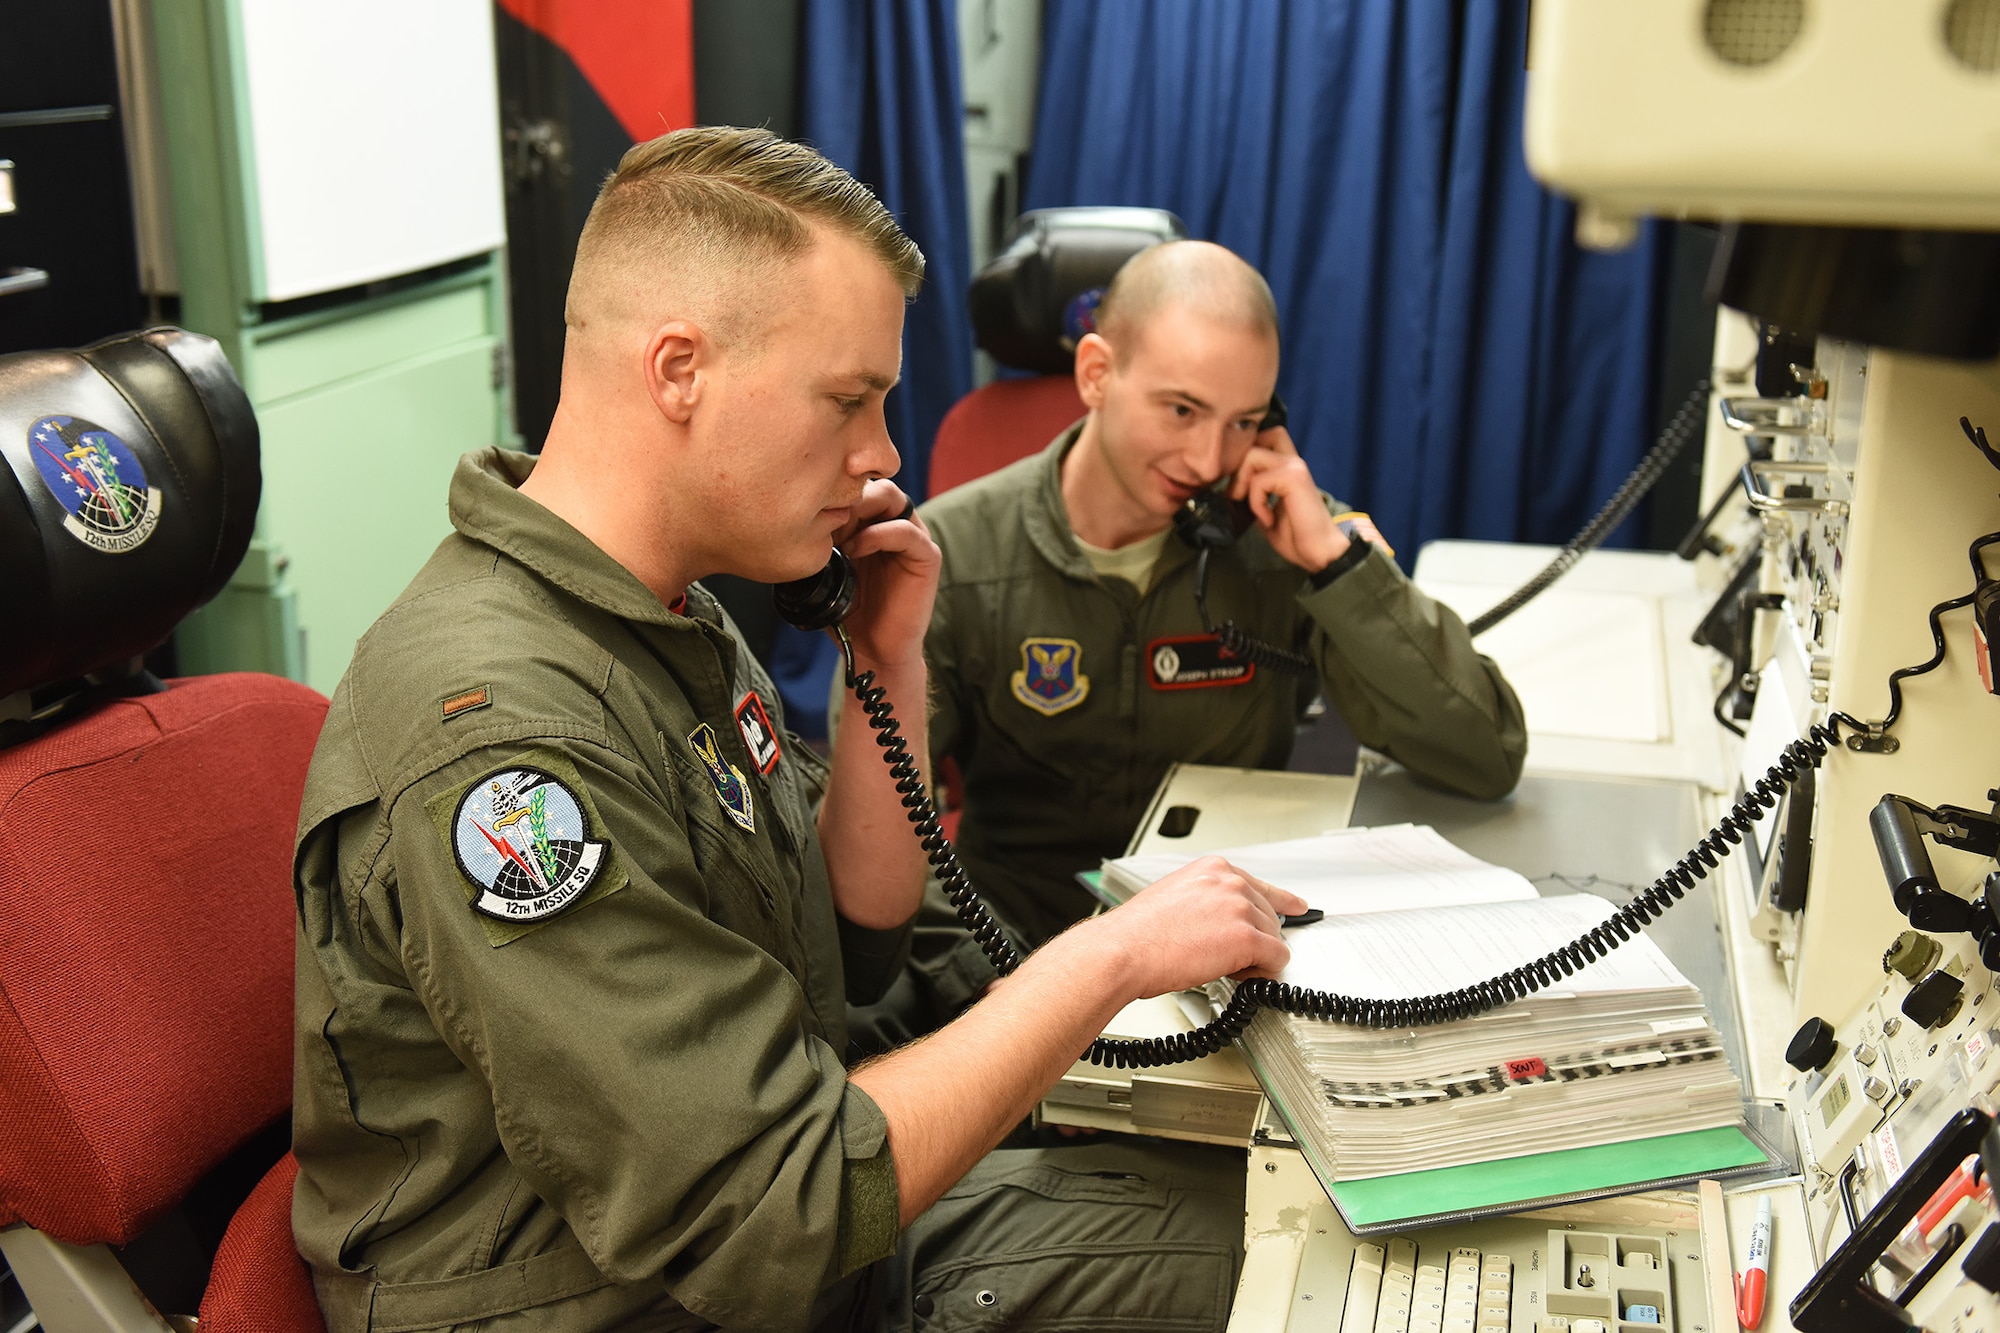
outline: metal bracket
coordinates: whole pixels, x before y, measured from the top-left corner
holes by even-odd
[[[1742,487],[1752,509],[1762,514],[1785,512],[1821,512],[1833,517],[1844,517],[1850,509],[1846,502],[1830,497],[1793,497],[1774,494],[1763,486],[1761,479],[1770,474],[1822,475],[1830,471],[1827,464],[1820,462],[1752,459],[1744,464],[1739,474]]]

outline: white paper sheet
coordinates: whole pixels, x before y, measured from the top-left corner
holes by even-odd
[[[1328,915],[1394,911],[1414,908],[1533,899],[1535,888],[1516,872],[1484,862],[1453,845],[1428,826],[1400,825],[1333,831],[1314,837],[1216,851],[1247,874],[1296,893]],[[1124,897],[1196,859],[1176,853],[1122,858],[1105,864],[1105,887]]]

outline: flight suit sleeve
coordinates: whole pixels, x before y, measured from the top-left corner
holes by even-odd
[[[1385,753],[1423,777],[1476,798],[1495,799],[1511,791],[1519,779],[1527,749],[1527,731],[1520,702],[1495,663],[1476,651],[1464,623],[1455,612],[1419,591],[1384,552],[1371,548],[1367,557],[1320,589],[1304,583],[1298,600],[1314,625],[1314,652],[1328,697],[1362,743]]]
[[[782,952],[796,923],[756,872],[751,835],[683,796],[673,778],[600,743],[570,739],[474,751],[409,786],[390,808],[390,880],[370,880],[361,907],[400,948],[406,973],[450,1049],[490,1085],[501,1144],[530,1186],[562,1214],[599,1270],[622,1282],[659,1276],[687,1309],[722,1326],[761,1329],[802,1328],[823,1285],[893,1250],[899,1217],[895,1176],[881,1110],[845,1077],[840,1054],[807,1030],[804,993],[791,972],[746,932],[769,931],[762,944]],[[539,919],[496,919],[473,905],[507,906],[488,895],[499,854],[482,861],[495,808],[480,795],[525,764],[551,776],[581,807],[582,851],[558,849],[549,882],[579,885],[564,857],[594,856],[596,869],[570,904]]]

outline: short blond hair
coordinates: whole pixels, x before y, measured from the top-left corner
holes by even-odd
[[[918,294],[925,268],[924,257],[880,201],[850,174],[808,146],[782,139],[766,130],[734,127],[699,127],[672,132],[628,149],[600,190],[579,238],[565,318],[572,327],[579,326],[578,289],[613,273],[662,268],[738,291],[774,274],[811,248],[815,222],[857,239],[881,260],[908,299]]]
[[[1138,334],[1157,313],[1171,307],[1187,308],[1208,319],[1240,323],[1260,336],[1278,338],[1279,324],[1274,298],[1265,279],[1253,266],[1226,248],[1207,241],[1185,240],[1156,244],[1138,252],[1119,268],[1100,300],[1095,317],[1096,329],[1111,344],[1121,366]]]

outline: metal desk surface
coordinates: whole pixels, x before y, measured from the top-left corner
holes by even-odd
[[[1398,767],[1362,777],[1349,823],[1360,826],[1407,823],[1426,824],[1473,855],[1521,873],[1545,896],[1583,890],[1620,904],[1631,900],[1694,845],[1703,833],[1696,785],[1682,780],[1605,777],[1574,778],[1527,773],[1511,796],[1495,802],[1477,801],[1427,787]],[[1702,993],[1734,1069],[1746,1080],[1749,1067],[1713,889],[1714,873],[1647,929],[1651,938]]]

